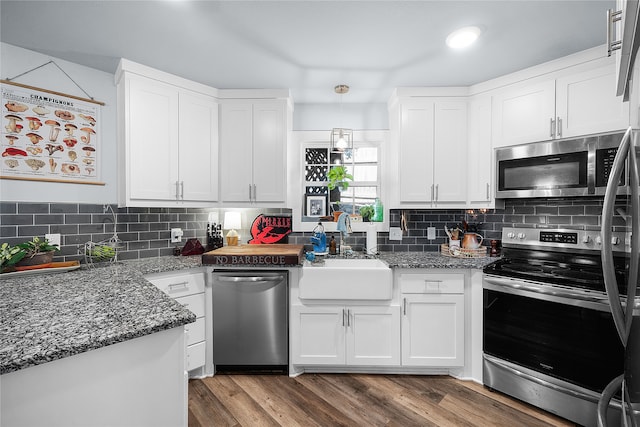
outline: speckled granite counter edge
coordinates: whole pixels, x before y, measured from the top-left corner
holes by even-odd
[[[94,268],[84,267],[73,272],[6,279],[0,282],[1,305],[4,318],[0,321],[0,374],[5,374],[151,334],[195,322],[195,315],[147,281],[143,276],[151,273],[177,271],[201,266],[199,257],[162,257],[117,263],[117,265]],[[66,291],[69,295],[61,295],[60,300],[71,306],[77,297],[79,301],[77,307],[73,307],[73,315],[57,319],[53,316],[31,322],[34,317],[24,316],[25,300],[36,306],[33,311],[51,304],[52,296]],[[110,314],[114,319],[85,319],[78,315],[79,306],[86,304],[76,293],[82,293],[90,301],[105,298],[94,304],[104,305],[98,312],[108,318]],[[131,306],[125,306],[122,301],[125,297],[133,300]],[[56,335],[55,339],[42,339],[43,335]],[[112,310],[114,302],[122,313]],[[113,281],[114,272],[119,278],[116,285]],[[106,327],[94,326],[99,322],[105,322]],[[93,329],[87,328],[87,324],[93,325]],[[138,299],[130,297],[140,294]]]

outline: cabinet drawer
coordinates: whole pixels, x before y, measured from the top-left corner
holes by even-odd
[[[187,344],[191,345],[205,340],[205,317],[198,317],[195,323],[184,325],[187,333]]]
[[[203,366],[205,363],[205,342],[201,342],[194,345],[189,345],[187,348],[187,370],[191,370]]]
[[[443,273],[435,273],[433,274],[402,274],[400,277],[400,285],[401,293],[430,294],[441,294],[464,293],[465,273],[453,273],[449,274]]]
[[[205,286],[205,277],[203,273],[197,273],[193,274],[186,274],[167,277],[153,278],[147,279],[161,290],[173,298],[181,297],[204,292]]]
[[[175,300],[186,308],[193,312],[197,317],[205,317],[205,298],[204,293],[199,293],[201,294],[187,296],[178,298],[175,298]]]

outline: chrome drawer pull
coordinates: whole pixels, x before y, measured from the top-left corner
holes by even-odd
[[[169,290],[184,289],[188,289],[189,282],[187,281],[183,281],[185,282],[173,283],[168,285]]]

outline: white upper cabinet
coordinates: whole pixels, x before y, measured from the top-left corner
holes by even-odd
[[[494,189],[494,158],[491,137],[491,97],[487,95],[478,95],[469,98],[467,150],[467,206],[473,208],[495,208]]]
[[[629,103],[622,100],[622,96],[615,96],[615,90],[616,76],[613,67],[603,67],[560,78],[556,81],[556,111],[558,123],[556,132],[559,137],[571,137],[625,129],[629,124]]]
[[[615,68],[613,64],[606,66],[560,76],[554,79],[533,79],[511,85],[493,94],[492,117],[492,138],[494,147],[510,146],[524,143],[572,137],[621,130],[628,126],[629,116],[628,103],[624,103],[621,97],[615,96]]]
[[[273,99],[275,100],[225,100],[221,107],[220,137],[221,147],[221,197],[223,202],[248,203],[263,203],[281,205],[286,202],[286,154],[288,131],[287,125],[288,117],[286,100]]]
[[[181,183],[181,200],[210,202],[218,200],[218,176],[216,167],[218,155],[218,105],[215,100],[210,97],[187,91],[182,91],[179,96],[179,144],[178,163],[179,179]]]
[[[212,206],[218,199],[218,105],[215,97],[185,88],[182,79],[123,60],[117,76],[118,94],[118,105],[119,181],[118,198],[120,206],[199,206],[203,207]],[[136,72],[126,70],[127,65]]]
[[[427,207],[445,207],[465,204],[466,196],[466,139],[467,105],[466,101],[430,98],[400,99],[398,109],[399,118],[391,123],[398,123],[397,136],[391,147],[397,147],[399,204],[406,203]]]
[[[555,118],[555,81],[546,81],[533,84],[529,83],[517,84],[493,96],[492,128],[493,146],[497,147],[549,139],[553,137],[552,122]]]

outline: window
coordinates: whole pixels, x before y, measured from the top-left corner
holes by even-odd
[[[358,214],[361,206],[373,204],[375,200],[379,195],[380,181],[379,158],[379,147],[375,145],[356,144],[353,150],[348,150],[344,152],[330,152],[328,147],[306,146],[304,154],[305,163],[304,169],[305,206],[303,208],[303,221],[317,221],[317,212],[307,212],[307,199],[311,198],[315,201],[320,196],[326,197],[326,215],[331,215],[335,211],[339,211]],[[339,189],[329,190],[327,186],[327,173],[332,166],[337,164],[346,166],[347,172],[353,176],[353,180],[349,180],[349,187],[343,191]]]

